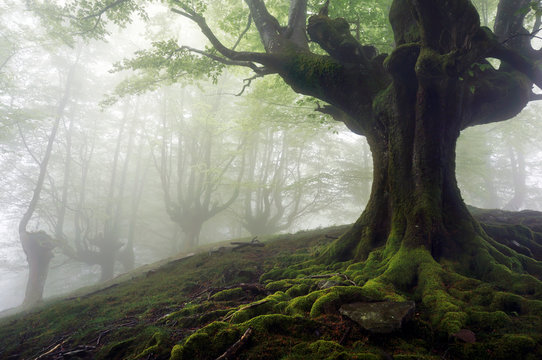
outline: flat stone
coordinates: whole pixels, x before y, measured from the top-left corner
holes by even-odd
[[[353,320],[366,330],[372,333],[387,334],[399,330],[405,322],[411,318],[415,309],[415,304],[413,301],[403,302],[383,301],[385,302],[360,302],[347,304],[343,304],[339,310],[341,314]]]
[[[467,343],[475,343],[476,341],[476,337],[474,332],[470,330],[466,329],[462,329],[457,332],[457,333],[451,335]]]

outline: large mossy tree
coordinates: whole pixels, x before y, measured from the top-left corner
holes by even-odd
[[[539,65],[540,52],[532,47],[531,40],[539,30],[540,16],[529,0],[500,0],[493,30],[481,26],[478,12],[470,0],[393,0],[388,12],[395,45],[390,54],[380,54],[374,46],[362,44],[346,19],[329,17],[329,0],[315,13],[309,14],[307,0],[291,0],[286,23],[271,14],[264,0],[244,0],[250,12],[250,21],[257,29],[264,52],[240,51],[221,42],[204,16],[204,1],[169,1],[172,11],[195,22],[213,47],[204,51],[165,42],[155,44],[155,49],[145,55],[164,59],[159,66],[167,67],[167,61],[180,65],[178,54],[197,56],[223,65],[248,67],[255,72],[255,77],[277,74],[296,92],[324,101],[327,105],[317,109],[345,123],[350,130],[367,138],[373,157],[374,173],[371,196],[365,211],[349,231],[331,245],[319,258],[320,262],[357,262],[359,271],[357,282],[364,281],[365,288],[387,293],[415,290],[424,304],[435,309],[442,329],[450,333],[459,329],[467,321],[456,296],[447,291],[451,282],[466,282],[465,289],[491,283],[502,290],[524,296],[526,304],[542,297],[542,259],[521,255],[487,235],[470,213],[461,197],[455,175],[455,146],[461,131],[472,126],[507,120],[515,116],[531,101],[541,97],[533,93],[533,84],[542,85],[542,70]],[[83,5],[78,18],[91,29],[100,28],[99,21],[104,13],[113,12],[110,19],[118,22],[119,14],[138,10],[134,1],[96,2],[95,7]],[[124,63],[125,67],[144,68],[149,62],[135,60]],[[527,14],[534,14],[531,25],[527,24]],[[206,72],[200,68],[192,67],[192,71]]]

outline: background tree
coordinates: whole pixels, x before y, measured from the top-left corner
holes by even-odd
[[[295,223],[302,223],[307,216],[315,217],[322,210],[331,209],[340,196],[336,191],[336,174],[332,174],[328,166],[321,166],[321,162],[332,154],[325,150],[324,140],[336,135],[327,127],[323,127],[313,119],[315,115],[313,106],[293,105],[299,96],[279,82],[277,78],[268,78],[256,85],[246,97],[237,103],[242,109],[242,126],[247,138],[242,150],[245,155],[245,163],[244,178],[239,201],[235,211],[243,227],[253,236],[257,235],[278,233],[292,228]]]
[[[55,245],[52,237],[43,231],[35,232],[31,232],[27,229],[38,204],[47,174],[48,167],[57,133],[67,105],[70,98],[74,72],[77,65],[78,58],[65,75],[64,87],[62,95],[58,102],[54,115],[53,125],[47,142],[47,146],[44,152],[43,159],[39,160],[35,158],[30,148],[27,148],[39,166],[39,175],[30,201],[28,207],[19,223],[19,232],[20,240],[28,260],[29,270],[28,280],[23,304],[26,306],[31,306],[41,301],[49,267],[49,263],[53,256],[52,251]]]
[[[537,184],[539,145],[539,133],[537,129],[537,116],[533,111],[535,107],[530,106],[512,121],[469,129],[463,134],[458,143],[458,179],[460,187],[467,203],[480,207],[491,208],[502,208],[510,210],[528,209],[540,209],[535,199],[539,198]]]
[[[220,125],[218,117],[218,104],[221,99],[220,95],[214,97],[210,109],[203,106],[197,109],[185,107],[189,96],[186,91],[176,103],[166,92],[163,96],[162,127],[160,155],[155,157],[156,166],[160,174],[166,210],[172,221],[178,224],[186,236],[185,249],[192,249],[198,245],[200,232],[204,223],[229,207],[239,195],[239,183],[243,173],[243,165],[237,163],[242,160],[239,150],[242,139],[233,138],[227,127]],[[232,180],[228,177],[232,169],[238,173]],[[175,129],[171,135],[171,129]]]

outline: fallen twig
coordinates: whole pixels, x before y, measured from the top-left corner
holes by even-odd
[[[76,349],[66,352],[60,354],[62,357],[67,356],[71,356],[82,353],[88,352],[96,349],[96,347],[88,345],[81,345],[76,348]]]
[[[44,353],[38,356],[33,360],[38,360],[42,359],[51,354],[55,352],[60,348],[70,339],[68,337],[61,342],[55,345],[50,349]]]
[[[231,250],[233,251],[238,250],[245,247],[250,246],[262,247],[266,245],[265,244],[261,242],[256,238],[258,237],[254,237],[250,242],[239,242],[235,241],[230,243],[231,245],[235,245],[235,247]]]
[[[250,338],[252,334],[253,330],[250,326],[244,333],[240,339],[235,343],[224,353],[215,360],[224,360],[233,359],[234,357],[237,353],[245,344]]]
[[[108,329],[106,330],[101,332],[98,337],[96,343],[96,345],[99,345],[101,340],[103,336],[110,332],[113,329]]]
[[[347,341],[351,331],[352,331],[352,326],[349,326],[346,331],[341,338],[339,342],[340,345],[344,345]]]
[[[44,359],[48,358],[61,359],[65,357],[69,357],[75,355],[88,352],[96,349],[96,347],[91,345],[79,345],[73,349],[68,350],[64,351],[62,346],[70,339],[68,338],[59,343],[51,348],[51,349],[35,358],[33,359],[36,360]]]
[[[257,239],[257,237],[254,237],[250,242],[246,242],[234,241],[230,242],[231,247],[226,247],[222,246],[218,248],[214,248],[210,250],[209,249],[208,255],[212,255],[216,253],[222,253],[239,250],[248,246],[258,247],[262,247],[266,245]]]

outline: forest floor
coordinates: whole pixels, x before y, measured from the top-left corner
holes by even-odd
[[[342,304],[360,300],[357,291],[360,287],[344,274],[345,264],[302,266],[320,253],[336,238],[346,231],[346,226],[259,238],[258,242],[242,239],[234,243],[214,244],[215,248],[143,268],[122,276],[109,283],[80,290],[64,298],[48,301],[36,309],[0,318],[0,359],[304,359],[542,359],[542,315],[522,314],[521,308],[510,306],[498,310],[490,317],[472,321],[457,334],[445,334],[433,326],[427,309],[419,302],[397,330],[386,333],[365,329],[338,310]],[[494,228],[510,214],[505,213],[477,214]],[[489,299],[499,289],[489,289],[486,295]],[[542,246],[541,235],[533,239]],[[538,229],[530,234],[538,234]]]

